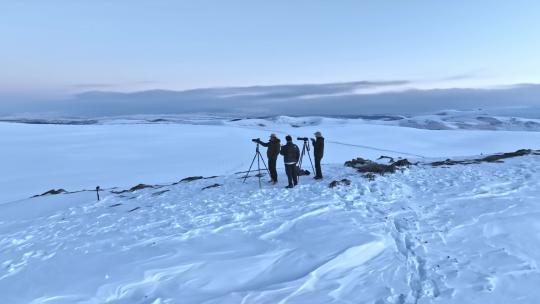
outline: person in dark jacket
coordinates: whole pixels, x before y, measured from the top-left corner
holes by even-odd
[[[259,140],[258,139],[258,143],[267,148],[268,168],[270,172],[271,180],[272,183],[275,184],[278,182],[278,177],[276,167],[277,163],[277,159],[280,153],[281,146],[280,141],[275,134],[271,134],[268,142],[266,143]]]
[[[314,178],[317,179],[321,179],[323,178],[322,174],[321,163],[324,153],[324,139],[320,131],[315,133],[315,138],[311,139],[313,147],[315,163],[316,174]]]
[[[296,167],[299,160],[300,155],[300,151],[297,145],[292,142],[292,138],[289,134],[286,137],[287,144],[281,147],[280,154],[284,156],[285,169],[288,179],[288,186],[285,188],[292,188],[297,185],[298,181]]]

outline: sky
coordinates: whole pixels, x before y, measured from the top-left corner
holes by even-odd
[[[133,91],[153,89],[182,90],[196,88],[261,85],[327,83],[358,81],[403,81],[417,88],[477,87],[521,83],[540,83],[540,1],[482,1],[387,1],[383,0],[359,1],[275,0],[271,1],[239,0],[219,1],[111,0],[0,0],[0,96],[25,97],[69,94],[86,91]]]

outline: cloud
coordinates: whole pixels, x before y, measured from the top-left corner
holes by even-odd
[[[221,97],[229,98],[234,97],[241,97],[252,98],[254,97],[268,99],[284,99],[299,98],[309,96],[315,96],[336,95],[351,94],[360,90],[398,86],[412,83],[407,80],[390,80],[386,81],[364,81],[322,84],[309,84],[287,85],[263,86],[243,87],[220,89],[224,93]]]
[[[72,89],[85,90],[108,89],[112,89],[121,87],[132,86],[149,85],[158,84],[158,82],[154,81],[133,81],[135,82],[113,83],[79,83],[68,85],[67,87]]]
[[[0,103],[0,115],[15,115],[19,113],[38,113],[43,112],[60,113],[64,116],[86,117],[121,116],[145,114],[188,114],[192,113],[223,114],[241,116],[266,115],[356,115],[383,114],[410,115],[424,113],[431,113],[451,109],[475,109],[479,108],[497,110],[503,108],[520,106],[525,107],[540,107],[540,85],[519,85],[500,88],[464,89],[400,90],[372,93],[358,93],[358,88],[389,87],[411,83],[407,81],[360,81],[343,83],[315,84],[202,89],[179,91],[155,90],[126,93],[97,91],[78,94],[67,100],[53,100],[30,103]],[[306,99],[307,94],[313,97]]]
[[[452,75],[445,77],[439,80],[446,81],[451,81],[462,80],[480,78],[481,76],[481,71],[477,70],[479,71],[472,71],[459,74]]]

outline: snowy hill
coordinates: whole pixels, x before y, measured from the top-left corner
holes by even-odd
[[[183,176],[203,175],[207,176],[229,174],[247,169],[254,153],[252,138],[267,139],[270,133],[277,133],[282,139],[287,134],[310,137],[316,131],[322,131],[326,138],[325,164],[339,164],[356,157],[378,158],[381,154],[394,157],[423,158],[451,157],[495,153],[526,148],[539,148],[540,132],[531,132],[526,129],[518,129],[511,132],[501,128],[475,130],[454,128],[454,120],[479,116],[476,112],[452,112],[445,116],[436,116],[450,119],[442,122],[448,130],[433,130],[402,127],[399,120],[388,117],[350,119],[321,117],[293,117],[281,116],[268,118],[228,119],[213,116],[153,117],[102,120],[94,124],[42,124],[0,123],[0,159],[4,160],[0,177],[0,204],[42,193],[54,187],[69,190],[92,189],[99,185],[105,188],[117,186],[126,187],[139,183],[151,184],[168,182]],[[416,121],[420,122],[425,118],[420,116]],[[148,119],[161,121],[148,123]]]
[[[95,192],[49,195],[0,205],[0,303],[7,303],[378,303],[536,303],[539,296],[540,272],[538,268],[540,239],[539,213],[540,179],[540,156],[531,155],[506,159],[502,162],[436,167],[424,163],[370,181],[351,168],[336,164],[323,166],[327,177],[322,183],[302,177],[299,187],[291,190],[265,185],[260,191],[255,178],[243,185],[239,174],[228,175],[124,192],[118,189],[102,192],[102,200],[97,202]],[[351,184],[328,188],[330,180],[350,179]],[[221,186],[201,190],[216,183]]]

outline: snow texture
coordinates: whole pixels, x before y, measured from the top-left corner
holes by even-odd
[[[481,153],[507,152],[522,148],[536,148],[539,133],[517,131],[427,130],[336,120],[313,124],[313,119],[283,117],[277,120],[223,122],[217,125],[167,124],[152,125],[54,125],[0,124],[2,153],[0,159],[7,160],[1,182],[5,202],[0,205],[0,303],[58,304],[63,303],[364,303],[537,303],[539,298],[540,224],[540,155],[514,157],[499,162],[433,167],[429,162],[459,156],[479,159]],[[242,183],[243,174],[254,152],[250,139],[264,136],[270,131],[307,136],[320,128],[328,138],[323,181],[301,176],[298,188],[286,190],[282,168],[278,187],[268,184],[266,175],[260,190],[255,176]],[[370,180],[342,163],[358,156],[374,159],[383,154],[420,163]],[[63,192],[8,202],[10,191],[26,197],[53,189],[80,190],[104,181],[99,202],[94,191]],[[333,181],[349,180],[330,189]],[[195,175],[208,178],[179,179]]]
[[[540,132],[487,130],[430,130],[399,127],[398,121],[309,117],[280,117],[265,119],[245,119],[232,121],[213,117],[199,117],[185,118],[171,122],[146,124],[141,120],[110,120],[91,125],[55,124],[28,124],[0,123],[0,159],[4,160],[0,177],[0,203],[26,198],[56,188],[68,190],[93,189],[98,185],[104,188],[133,186],[139,183],[153,184],[170,182],[187,176],[202,175],[208,176],[234,173],[248,169],[256,148],[250,139],[259,137],[265,141],[271,132],[277,133],[283,140],[286,134],[311,137],[315,131],[323,131],[326,141],[326,153],[322,163],[331,164],[342,163],[358,156],[374,159],[381,155],[414,158],[451,157],[513,151],[523,148],[536,148],[540,140]],[[462,118],[466,114],[454,114]]]
[[[260,191],[254,178],[244,185],[237,174],[208,180],[201,179],[156,189],[148,188],[124,194],[102,193],[104,200],[96,201],[94,192],[52,195],[1,205],[0,258],[0,301],[4,303],[537,303],[540,274],[538,269],[540,236],[538,197],[540,193],[540,156],[526,156],[507,160],[503,163],[487,163],[439,168],[423,165],[368,181],[351,169],[337,165],[325,166],[326,175],[334,179],[347,178],[353,182],[348,186],[328,187],[328,183],[302,178],[300,187],[291,190],[266,186]],[[203,191],[200,189],[216,182],[224,186]]]

